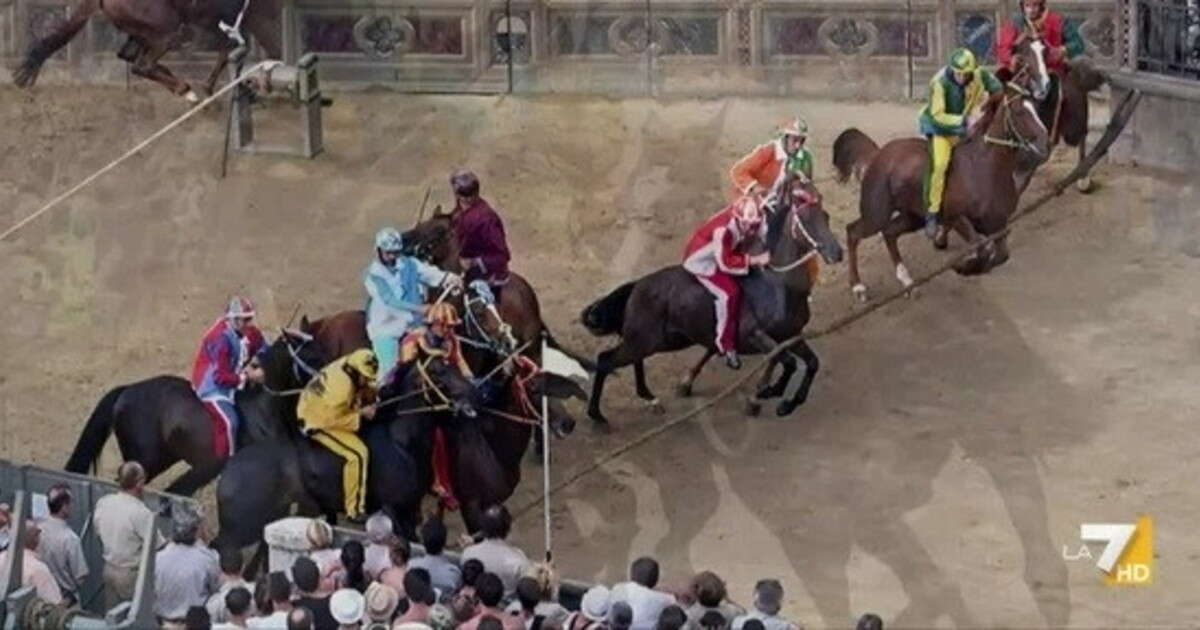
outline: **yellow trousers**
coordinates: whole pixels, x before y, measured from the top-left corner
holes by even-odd
[[[344,509],[348,518],[357,518],[365,512],[365,501],[368,459],[368,448],[355,433],[341,430],[316,430],[311,437],[344,460],[343,475]]]
[[[930,163],[928,186],[928,211],[933,214],[940,211],[944,195],[946,174],[951,158],[953,149],[961,139],[957,136],[932,135],[929,141]]]

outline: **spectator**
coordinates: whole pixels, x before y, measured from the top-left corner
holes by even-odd
[[[226,594],[223,611],[228,616],[228,621],[213,625],[214,630],[234,630],[248,627],[248,619],[251,615],[252,603],[252,596],[249,590],[243,586],[239,586],[229,589]]]
[[[655,630],[663,610],[676,603],[672,595],[654,589],[658,585],[660,569],[657,561],[649,557],[640,557],[631,564],[629,575],[630,581],[615,585],[612,590],[612,600],[628,603],[633,611],[632,630]]]
[[[199,605],[189,607],[184,614],[180,623],[175,625],[180,625],[187,630],[209,630],[212,626],[206,607]],[[167,628],[171,625],[167,623]]]
[[[338,624],[338,630],[359,630],[365,609],[365,603],[363,595],[354,589],[344,588],[336,591],[330,598],[329,603],[332,616]]]
[[[481,561],[485,571],[496,574],[502,581],[506,596],[515,593],[517,580],[524,574],[530,563],[525,553],[506,540],[511,528],[511,516],[503,505],[492,505],[483,512],[481,527],[484,540],[465,549],[462,556],[464,562],[473,558]]]
[[[450,608],[441,604],[435,604],[431,609],[428,618],[427,624],[434,630],[455,630],[457,624],[455,618],[454,614]]]
[[[478,630],[502,630],[505,628],[501,619],[491,615],[485,615],[480,621],[478,625]]]
[[[484,572],[482,563],[478,559],[465,560],[462,567],[462,585],[451,601],[451,608],[458,622],[464,622],[474,617],[477,611],[479,603],[475,587],[477,580]]]
[[[659,618],[656,625],[656,630],[680,630],[687,625],[687,616],[683,608],[677,605],[671,605],[664,609]]]
[[[408,561],[409,568],[422,568],[429,572],[433,588],[445,597],[457,591],[462,586],[462,573],[457,564],[443,554],[447,538],[447,530],[442,520],[434,516],[427,520],[422,526],[419,533],[426,555]]]
[[[765,630],[799,630],[798,626],[778,616],[782,606],[784,591],[779,581],[774,579],[764,579],[757,582],[755,586],[754,603],[754,610],[735,619],[733,623],[733,630],[746,630],[743,626],[746,621],[753,619],[760,620]]]
[[[220,570],[216,554],[205,546],[200,537],[202,522],[199,514],[186,505],[175,505],[172,511],[172,542],[157,553],[155,561],[155,610],[160,619],[166,622],[182,622],[192,606],[204,607],[208,599],[220,587]]]
[[[256,613],[255,619],[268,617],[275,611],[272,605],[269,582],[270,574],[263,574],[256,581],[253,596]]]
[[[370,582],[365,570],[365,549],[361,542],[354,540],[349,540],[343,544],[340,556],[340,563],[341,569],[335,576],[334,582],[339,589],[348,588],[355,590],[362,594]]]
[[[145,471],[136,460],[122,463],[118,470],[117,479],[121,491],[101,498],[97,503],[92,518],[103,548],[104,565],[103,576],[106,598],[106,608],[110,608],[121,602],[132,599],[147,525],[153,515],[142,500],[145,482]]]
[[[404,578],[411,553],[410,543],[405,539],[397,537],[393,542],[390,550],[389,557],[391,564],[379,574],[378,581],[392,587],[402,599],[406,597],[404,590]]]
[[[732,620],[746,612],[743,608],[727,600],[727,593],[724,581],[712,571],[705,571],[698,574],[693,580],[690,591],[695,603],[687,609],[688,625],[693,630],[701,630],[701,620],[707,612],[715,612],[720,614],[723,619],[722,627],[728,627]]]
[[[288,614],[286,626],[286,630],[315,630],[312,612],[306,608],[302,607],[292,609]]]
[[[524,625],[521,620],[506,614],[500,607],[505,593],[503,583],[497,574],[485,572],[476,581],[475,591],[479,601],[479,609],[475,616],[462,625],[459,630],[477,630],[481,621],[484,617],[491,616],[497,618],[503,626],[503,630],[524,630]]]
[[[547,565],[539,563],[532,566],[527,575],[518,580],[517,591],[517,599],[507,609],[508,614],[520,618],[528,630],[532,629],[551,628],[562,629],[569,612],[555,600],[557,588],[553,571]]]
[[[882,619],[877,615],[872,613],[866,613],[860,617],[856,625],[856,630],[883,630],[884,627]]]
[[[366,628],[384,630],[389,629],[399,603],[399,595],[392,587],[374,581],[368,588],[365,594],[366,616],[369,624]]]
[[[597,585],[590,588],[583,596],[579,610],[573,613],[568,617],[564,630],[604,630],[606,626],[606,621],[610,606],[610,590],[601,585]]]
[[[392,519],[383,512],[378,512],[367,519],[365,526],[365,532],[368,543],[365,549],[365,555],[364,570],[370,580],[376,580],[382,571],[390,566],[390,550],[392,542],[396,537],[394,533]]]
[[[306,538],[311,548],[309,556],[316,564],[322,578],[321,585],[317,592],[326,595],[331,594],[337,587],[334,578],[335,573],[341,568],[340,562],[341,550],[334,546],[334,533],[332,527],[326,522],[318,518],[312,518],[306,530]],[[315,623],[320,624],[320,620],[316,618]]]
[[[40,522],[41,537],[37,551],[40,559],[46,564],[58,585],[66,602],[71,605],[78,601],[79,589],[89,572],[80,539],[67,522],[70,516],[73,499],[69,486],[63,482],[50,487],[47,494],[47,502],[50,515]]]
[[[233,546],[227,546],[218,552],[218,564],[221,572],[219,589],[207,600],[206,606],[213,624],[222,624],[228,622],[230,618],[226,605],[226,597],[231,590],[240,587],[249,590],[253,587],[242,578],[243,558],[240,550]]]
[[[296,588],[299,592],[299,597],[294,600],[293,606],[307,608],[311,614],[314,630],[336,630],[338,625],[330,613],[330,596],[317,593],[320,587],[320,575],[316,563],[310,558],[297,558],[292,567],[292,575]]]
[[[435,602],[435,597],[428,572],[423,569],[410,569],[404,577],[404,586],[408,601],[408,610],[400,617],[399,622],[415,622],[424,623],[428,621],[430,611]]]
[[[757,619],[747,619],[743,625],[743,630],[765,630],[765,627],[761,621]]]
[[[37,596],[48,603],[56,605],[63,603],[63,596],[59,586],[49,568],[38,556],[36,550],[39,545],[41,534],[39,527],[33,520],[26,520],[26,525],[20,552],[22,556],[22,587],[34,587]],[[10,548],[0,553],[0,584],[7,581],[7,565],[10,553],[17,553],[17,545],[13,544]]]
[[[608,618],[608,623],[610,630],[630,630],[633,618],[633,612],[632,608],[627,602],[621,601],[616,601],[611,603]]]
[[[729,623],[725,616],[720,612],[716,610],[707,610],[701,617],[698,623],[699,627],[703,630],[726,630]]]
[[[247,624],[249,628],[257,628],[265,630],[284,630],[287,626],[287,619],[293,607],[291,602],[292,586],[284,572],[277,571],[269,574],[266,581],[267,585],[268,600],[266,606],[271,612],[265,615],[252,619]]]

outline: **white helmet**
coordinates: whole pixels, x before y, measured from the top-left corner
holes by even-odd
[[[253,304],[249,299],[239,296],[234,296],[228,303],[225,315],[226,319],[233,319],[250,318],[255,317],[255,312]]]
[[[403,239],[401,233],[396,229],[392,227],[387,227],[382,229],[376,234],[375,241],[376,248],[383,251],[392,252],[400,252],[403,248]]]

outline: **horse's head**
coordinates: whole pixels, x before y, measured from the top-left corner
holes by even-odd
[[[1039,163],[1045,160],[1049,155],[1049,133],[1038,115],[1032,96],[1017,84],[1007,83],[1004,90],[992,98],[985,108],[985,112],[977,126],[986,130],[984,141],[1018,150],[1022,157],[1028,157]]]
[[[517,341],[513,334],[511,326],[503,320],[498,311],[495,295],[484,280],[475,280],[468,285],[464,298],[464,322],[468,343],[474,342],[483,344],[497,353],[506,355],[515,351],[518,345]]]
[[[548,398],[549,422],[550,429],[556,437],[563,438],[572,433],[575,427],[575,420],[566,410],[563,403],[571,397],[583,401],[587,400],[587,394],[575,381],[559,375],[542,371],[537,373],[526,385],[530,400],[537,401],[544,395]]]
[[[443,213],[438,206],[430,218],[420,222],[403,234],[405,253],[450,271],[459,271],[458,244],[453,233],[453,213]]]
[[[264,371],[264,385],[273,390],[280,391],[304,387],[308,382],[327,361],[327,357],[311,335],[297,330],[283,328],[278,337],[257,359]]]
[[[794,255],[803,256],[815,251],[830,265],[842,261],[843,251],[829,224],[829,215],[823,208],[821,195],[811,181],[797,174],[790,174],[780,187],[780,191],[770,222],[768,233],[769,245],[773,253],[781,241],[791,241]],[[777,266],[791,261],[772,261]]]
[[[418,380],[417,385],[422,391],[427,402],[433,405],[446,404],[454,416],[475,417],[483,402],[482,397],[477,387],[443,356],[435,356],[426,361],[420,362],[409,374]]]
[[[998,74],[1002,81],[1014,83],[1030,93],[1036,101],[1041,102],[1048,96],[1050,88],[1050,75],[1046,62],[1047,45],[1040,39],[1023,33],[1018,39],[1013,48],[1013,68],[1003,70]]]

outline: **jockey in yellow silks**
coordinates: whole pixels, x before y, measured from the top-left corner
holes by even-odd
[[[362,418],[374,418],[377,392],[375,386],[379,365],[374,353],[367,349],[359,349],[327,365],[314,376],[302,392],[298,403],[297,414],[306,434],[344,460],[343,473],[344,506],[347,517],[352,520],[360,519],[365,511],[368,464],[368,448],[357,435]]]
[[[953,149],[967,133],[967,118],[984,103],[987,96],[1003,89],[1002,83],[989,71],[979,67],[974,54],[969,49],[959,48],[952,53],[949,65],[938,71],[930,81],[929,100],[919,116],[920,133],[929,140],[930,166],[927,172],[925,190],[927,202],[925,233],[932,239],[938,235],[938,217],[944,196],[946,175]]]

